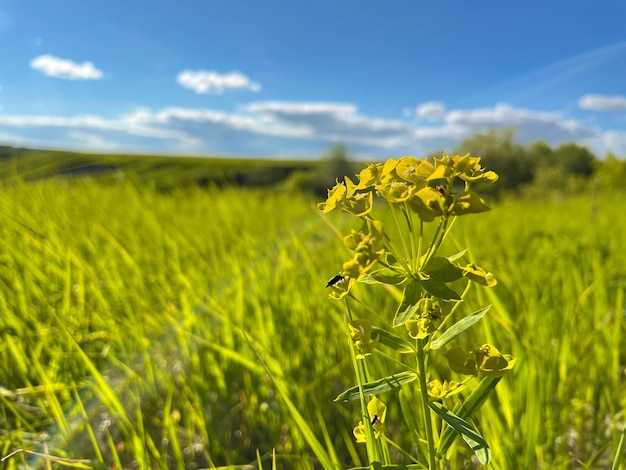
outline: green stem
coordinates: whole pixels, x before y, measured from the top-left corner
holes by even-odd
[[[462,294],[461,295],[461,299],[457,301],[450,311],[448,315],[442,321],[438,328],[439,332],[444,331],[444,327],[448,320],[452,318],[455,312],[465,299],[472,285],[472,282],[468,280],[468,281]]]
[[[409,250],[403,234],[404,232],[401,227],[396,213],[396,208],[393,203],[389,203],[390,209],[396,225],[397,229],[403,248],[405,256],[405,259],[410,259]]]
[[[352,293],[354,292],[349,292],[348,297],[353,300],[366,310],[368,311],[382,323],[391,331],[393,331],[393,325],[384,317],[377,311],[367,304],[363,302]]]
[[[404,213],[406,217],[410,233],[411,251],[411,262],[410,262],[413,272],[418,272],[421,253],[421,245],[423,233],[423,221],[419,218],[419,236],[415,232],[417,226],[415,222],[415,215],[409,206],[405,201],[404,206]]]
[[[366,434],[366,446],[368,458],[370,465],[374,462],[381,462],[381,453],[375,437],[374,431],[371,425],[363,390],[363,383],[367,381],[367,373],[364,362],[357,359],[353,342],[349,332],[349,326],[346,320],[346,327],[350,351],[358,387],[359,387],[359,394],[361,409],[361,415]],[[344,299],[347,313],[346,316],[348,321],[352,321],[352,316],[347,299]]]
[[[423,220],[420,219],[419,223],[420,223],[419,229],[420,227],[419,233],[417,251],[417,256],[415,269],[418,271],[420,267],[420,262],[422,250],[422,243],[424,235],[423,234],[424,224]]]
[[[389,444],[393,447],[399,452],[412,461],[416,464],[420,463],[418,459],[417,459],[398,445],[398,444],[393,441],[385,435],[383,434],[382,436],[388,444]]]
[[[423,262],[420,266],[420,270],[432,258],[441,244],[443,240],[446,233],[447,233],[446,229],[448,221],[448,216],[443,215],[440,220],[440,223],[437,228],[430,245]]]
[[[419,373],[420,390],[423,414],[428,448],[429,460],[429,468],[432,470],[436,470],[436,454],[432,426],[432,422],[430,416],[429,399],[427,389],[425,358],[425,353],[422,340],[417,340],[417,358]]]

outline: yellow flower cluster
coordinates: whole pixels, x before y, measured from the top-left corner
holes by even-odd
[[[488,210],[484,200],[468,189],[471,184],[479,182],[491,183],[497,180],[497,174],[492,171],[486,171],[480,164],[480,157],[464,156],[455,155],[435,159],[433,163],[410,156],[389,159],[383,163],[371,163],[358,174],[359,181],[356,185],[349,177],[345,177],[343,182],[339,182],[329,191],[327,200],[317,206],[324,214],[338,208],[357,216],[365,216],[371,212],[373,205],[373,190],[392,204],[405,203],[425,221],[431,221],[441,215],[460,215]],[[465,187],[462,192],[454,193],[452,189],[457,178],[465,182]]]
[[[354,283],[364,278],[379,259],[384,254],[385,250],[376,250],[376,248],[383,238],[383,227],[382,222],[370,219],[365,219],[359,231],[352,230],[350,234],[344,237],[344,243],[346,247],[354,253],[353,258],[343,264],[342,271],[342,275],[343,279],[331,286],[330,296],[338,299],[344,297],[349,291],[353,287]]]

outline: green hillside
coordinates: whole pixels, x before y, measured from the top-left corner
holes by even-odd
[[[58,176],[88,176],[102,178],[118,178],[123,176],[132,180],[151,183],[160,189],[165,189],[187,185],[209,186],[214,185],[269,186],[285,181],[296,174],[312,175],[321,167],[318,161],[251,159],[253,158],[162,156],[126,154],[91,154],[65,151],[37,150],[8,147],[0,147],[0,180],[17,174],[27,181]]]

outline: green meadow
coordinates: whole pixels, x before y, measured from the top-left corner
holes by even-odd
[[[0,450],[1,468],[279,468],[283,469],[344,468],[368,465],[364,446],[355,442],[352,430],[361,420],[358,405],[333,401],[341,392],[354,385],[353,368],[343,317],[343,303],[329,298],[325,283],[339,271],[348,254],[340,235],[356,227],[354,220],[340,213],[322,217],[311,194],[286,189],[182,184],[166,189],[143,178],[42,175],[41,164],[27,171],[14,165],[6,167],[0,190]],[[451,250],[467,248],[498,279],[497,287],[472,289],[462,308],[468,313],[490,304],[486,317],[459,338],[468,348],[479,337],[518,359],[473,421],[492,450],[492,469],[616,469],[626,418],[626,299],[626,198],[620,192],[592,191],[572,195],[490,201],[492,211],[458,218],[453,236],[446,241]],[[410,453],[414,427],[393,391],[383,395],[387,405],[386,434]],[[381,288],[358,285],[354,291],[376,314],[392,319],[397,305]],[[450,451],[450,468],[481,468],[464,442],[459,438]],[[369,370],[374,377],[388,373],[389,364],[373,355]],[[434,367],[449,381],[460,378],[435,361]],[[415,382],[404,392],[418,404]],[[409,458],[398,452],[394,460],[410,465]],[[377,321],[366,309],[358,315]]]

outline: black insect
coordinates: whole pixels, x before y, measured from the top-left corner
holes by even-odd
[[[329,287],[334,285],[344,280],[345,278],[345,277],[339,274],[337,275],[336,275],[328,281],[326,287]]]
[[[371,420],[371,425],[374,426],[377,422],[379,418],[378,419],[378,415],[374,415],[372,419]]]

